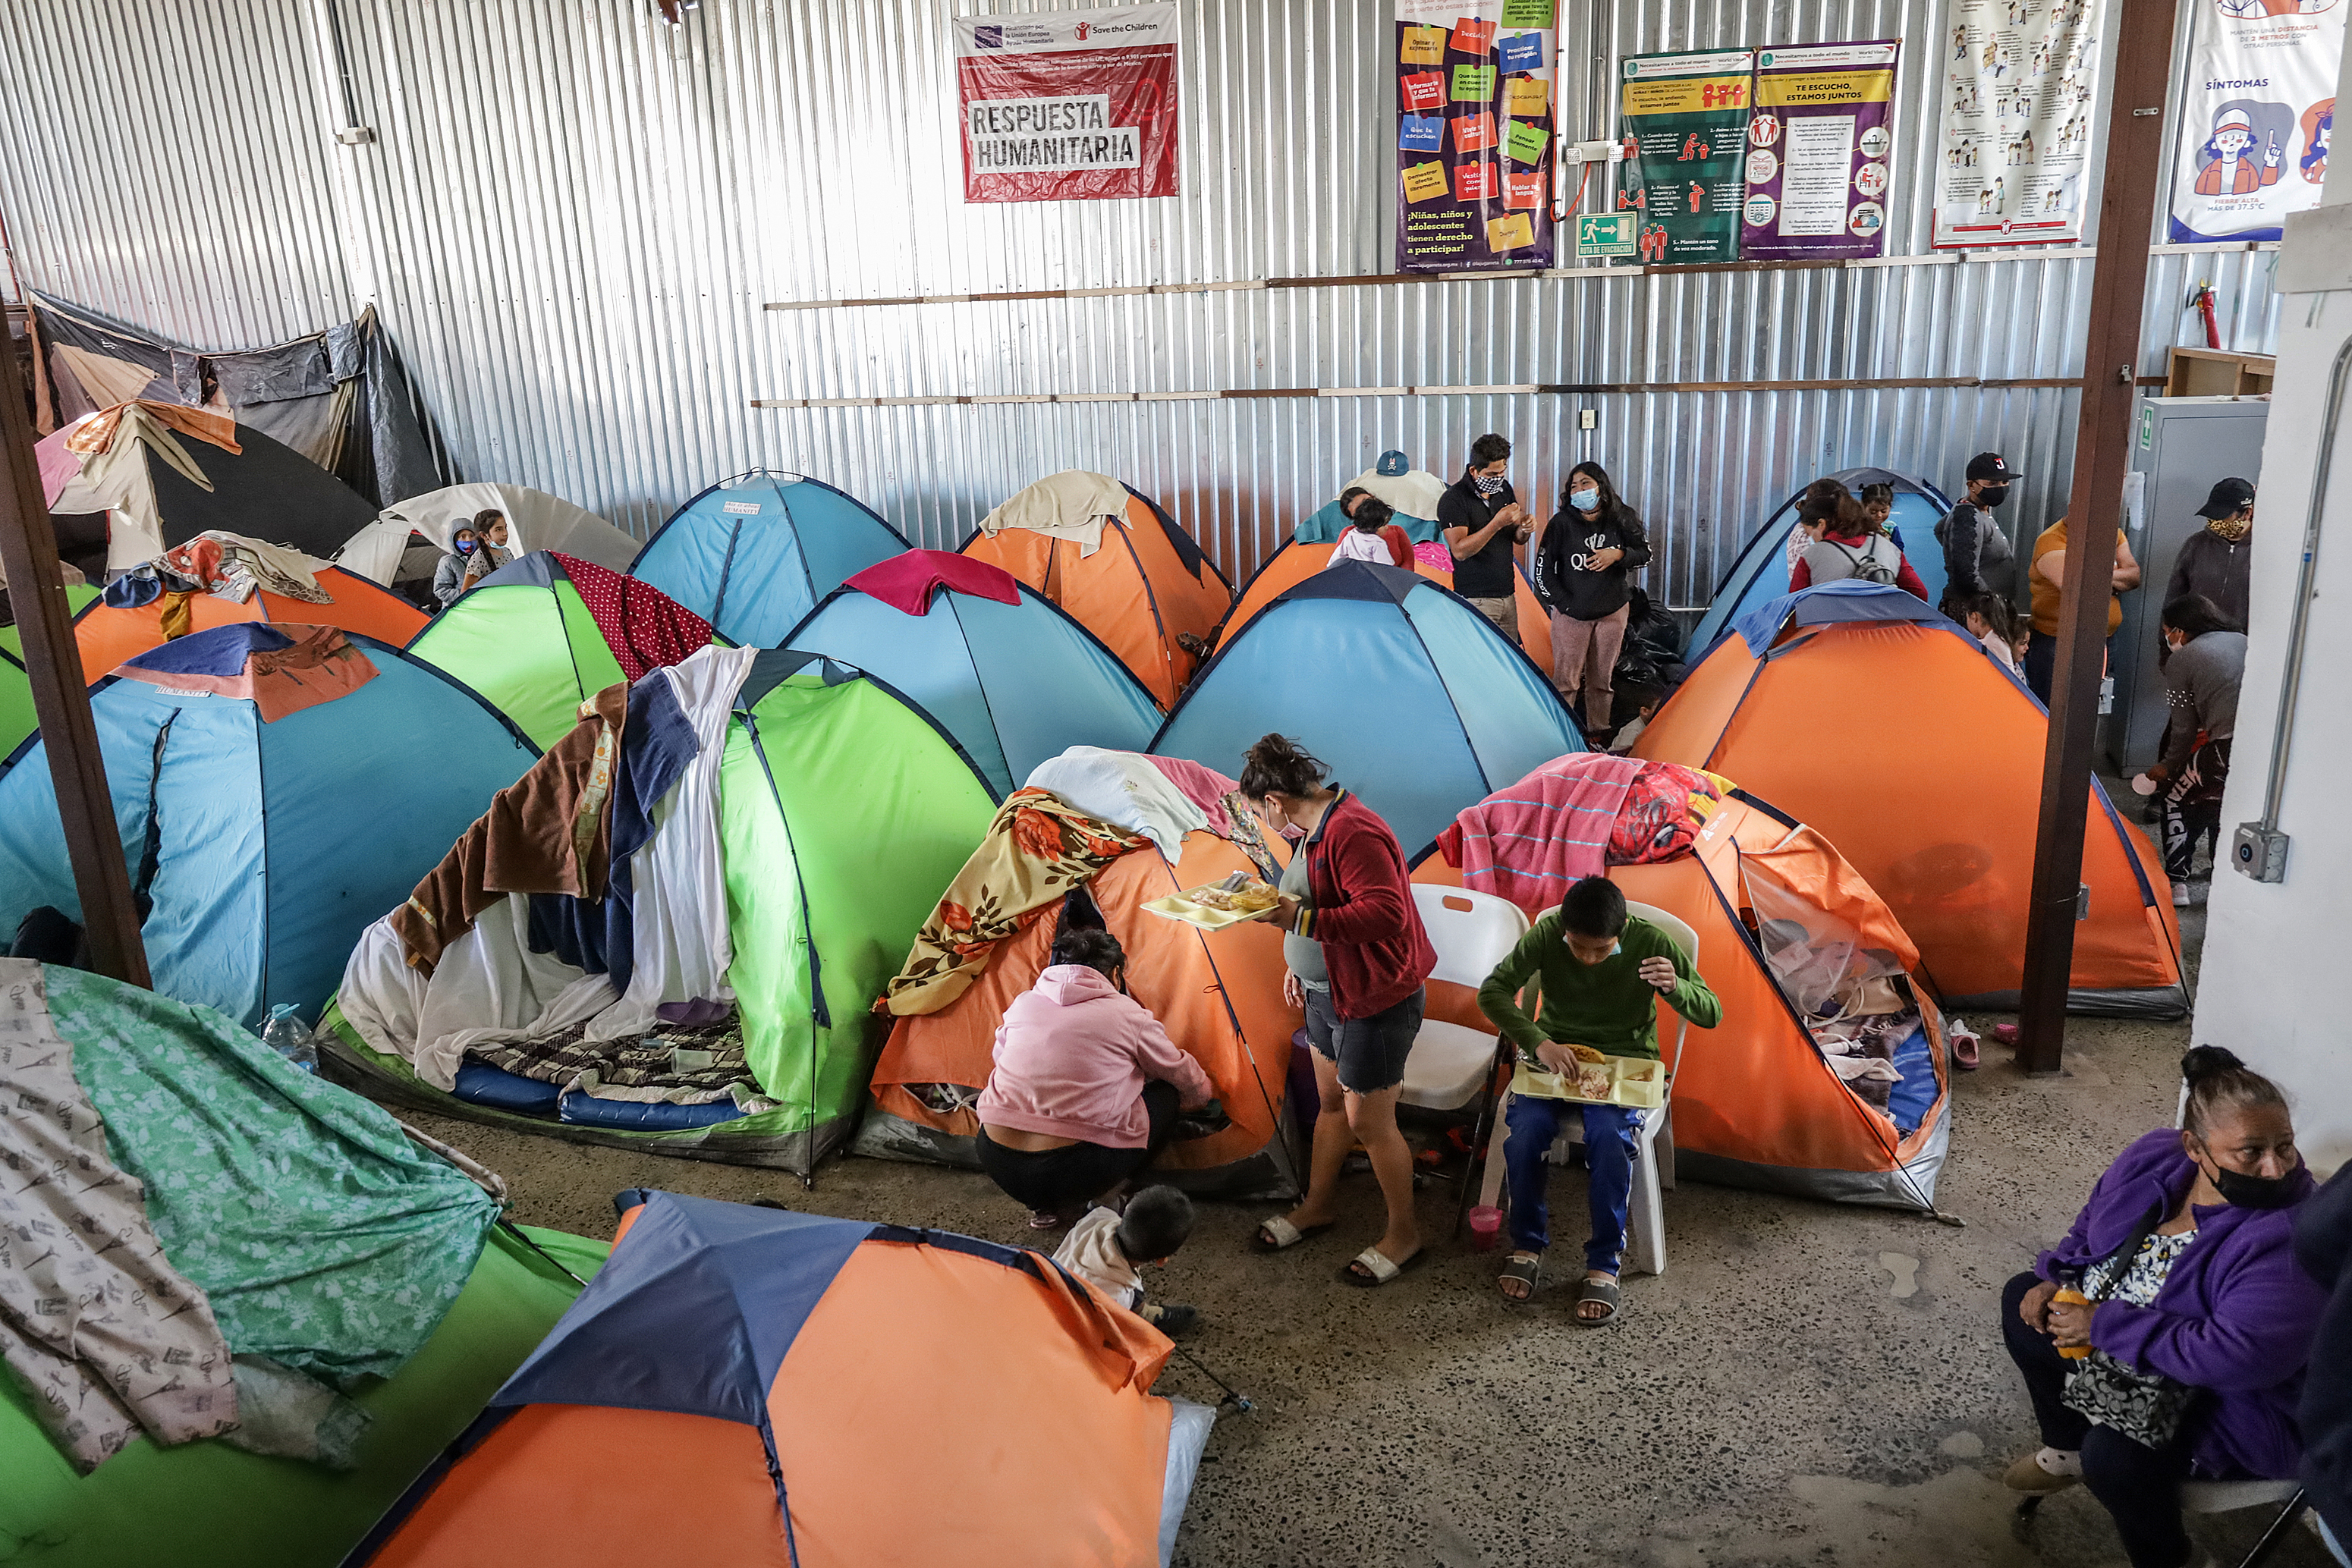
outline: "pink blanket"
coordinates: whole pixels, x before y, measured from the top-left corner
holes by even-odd
[[[1172,786],[1207,816],[1212,831],[1231,840],[1235,831],[1225,804],[1225,797],[1238,789],[1238,782],[1204,766],[1183,758],[1151,755],[1145,758],[1165,776]]]
[[[1575,753],[1557,758],[1462,812],[1438,837],[1437,845],[1449,864],[1462,869],[1465,887],[1505,897],[1533,915],[1558,903],[1568,886],[1582,877],[1604,873],[1612,835],[1632,784],[1644,765],[1638,759],[1595,753]]]

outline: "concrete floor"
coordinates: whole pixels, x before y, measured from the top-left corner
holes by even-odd
[[[1255,1414],[1221,1416],[1199,1476],[1175,1561],[1199,1568],[1317,1564],[1409,1568],[1601,1563],[1657,1568],[1865,1568],[1875,1564],[2105,1566],[2124,1562],[2105,1513],[2078,1488],[2050,1500],[2029,1529],[2017,1522],[1999,1472],[2033,1442],[2028,1406],[2001,1350],[1995,1320],[2001,1284],[2065,1228],[2095,1177],[2127,1140],[2169,1121],[2188,1025],[2078,1021],[2069,1029],[2065,1077],[2031,1082],[1989,1047],[1984,1070],[1958,1078],[1955,1134],[1937,1202],[1967,1226],[1687,1183],[1667,1197],[1669,1272],[1630,1281],[1622,1322],[1597,1333],[1568,1322],[1569,1250],[1529,1308],[1507,1309],[1493,1285],[1496,1256],[1442,1242],[1454,1197],[1443,1183],[1423,1193],[1423,1225],[1441,1241],[1431,1263],[1379,1291],[1344,1288],[1333,1273],[1381,1229],[1378,1193],[1369,1176],[1349,1179],[1340,1228],[1277,1258],[1244,1249],[1263,1206],[1204,1205],[1195,1238],[1164,1275],[1162,1291],[1209,1314],[1187,1347],[1256,1403]],[[812,1193],[778,1174],[633,1155],[430,1118],[419,1123],[505,1174],[522,1222],[608,1236],[614,1192],[636,1185],[936,1227],[1026,1246],[1025,1215],[978,1175],[856,1159],[827,1164]],[[2194,1525],[2231,1563],[2268,1516],[2250,1513]],[[1178,1358],[1159,1391],[1213,1404],[1217,1389]],[[2329,1560],[2300,1530],[2273,1563],[2315,1568]],[[1581,1174],[1555,1177],[1555,1207],[1581,1221]],[[2202,938],[2201,910],[2184,922],[2191,953]]]

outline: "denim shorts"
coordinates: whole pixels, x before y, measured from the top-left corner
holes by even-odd
[[[1342,1019],[1335,1013],[1329,990],[1307,990],[1305,1019],[1309,1041],[1316,1051],[1335,1063],[1342,1089],[1363,1095],[1396,1087],[1403,1078],[1405,1064],[1424,1017],[1425,987],[1379,1014],[1361,1019]]]

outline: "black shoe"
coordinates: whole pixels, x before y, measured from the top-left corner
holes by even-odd
[[[1181,1337],[1197,1326],[1200,1315],[1194,1306],[1180,1303],[1147,1303],[1139,1309],[1139,1315],[1170,1338]]]

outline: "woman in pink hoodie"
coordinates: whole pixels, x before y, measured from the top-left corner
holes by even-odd
[[[1032,1226],[1049,1229],[1066,1223],[1149,1165],[1172,1134],[1179,1111],[1194,1112],[1214,1105],[1213,1086],[1199,1064],[1172,1042],[1154,1015],[1123,991],[1124,953],[1117,939],[1106,931],[1077,929],[1056,937],[1037,984],[1009,1005],[994,1040],[992,1074],[978,1103],[980,1164],[1003,1191],[1033,1210]]]

